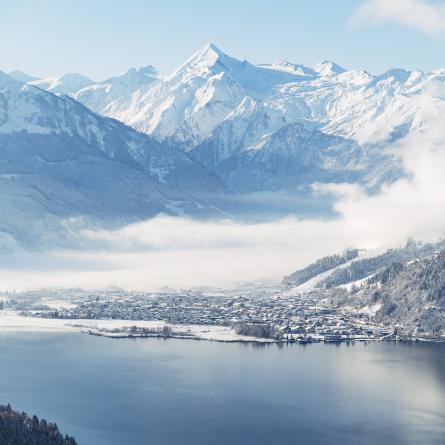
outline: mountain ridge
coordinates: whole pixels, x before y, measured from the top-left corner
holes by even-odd
[[[218,198],[226,196],[228,192],[223,182],[181,150],[161,144],[148,136],[137,132],[118,121],[98,115],[68,96],[58,96],[35,87],[21,83],[0,72],[0,188],[3,197],[0,230],[7,234],[15,234],[19,240],[32,241],[34,236],[33,227],[40,230],[46,220],[49,228],[62,219],[84,217],[98,219],[112,224],[153,216],[159,213],[176,214],[218,214],[217,204]]]
[[[255,65],[245,60],[239,60],[228,55],[214,44],[208,43],[170,73],[156,77],[140,86],[136,83],[116,93],[106,87],[90,86],[73,96],[95,111],[114,118],[169,145],[179,147],[188,152],[203,153],[203,145],[212,146],[212,153],[206,160],[200,155],[197,159],[213,169],[215,173],[227,180],[227,162],[236,169],[237,162],[244,162],[248,152],[257,149],[255,159],[264,158],[263,168],[267,170],[267,153],[259,154],[271,137],[278,141],[281,129],[289,125],[299,124],[345,141],[345,152],[337,150],[338,160],[330,160],[339,166],[343,162],[340,176],[330,175],[332,182],[355,181],[354,175],[345,174],[353,163],[369,161],[368,171],[360,179],[365,187],[375,191],[385,182],[391,181],[403,174],[403,167],[395,157],[388,154],[382,147],[394,143],[408,135],[427,131],[434,116],[445,112],[445,98],[440,92],[445,86],[445,77],[442,70],[427,72],[392,69],[376,76],[360,70],[346,70],[335,62],[323,61],[311,67],[283,61],[270,64]],[[302,153],[296,145],[284,144],[281,161],[284,168],[289,157]],[[355,144],[358,158],[350,162],[346,160],[349,148]],[[274,183],[273,171],[264,172],[261,184]],[[228,181],[236,194],[246,188],[231,185]],[[242,174],[247,178],[252,172],[245,169]],[[314,180],[326,180],[313,174]],[[253,191],[263,191],[265,184]],[[298,174],[295,170],[294,182],[298,180]],[[226,165],[219,163],[223,157]]]

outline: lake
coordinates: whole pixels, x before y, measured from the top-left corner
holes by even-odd
[[[51,333],[11,332],[0,334],[0,403],[11,403],[14,408],[55,421],[63,432],[75,436],[80,445],[273,444],[336,445],[445,444],[445,344],[397,344],[393,343],[285,345],[232,344],[170,339],[110,339],[78,333]]]

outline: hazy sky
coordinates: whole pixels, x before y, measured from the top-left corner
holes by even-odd
[[[20,69],[36,76],[60,75],[66,72],[79,72],[98,80],[123,72],[129,67],[153,64],[163,72],[171,70],[207,42],[212,41],[230,55],[256,63],[270,62],[280,58],[299,63],[312,64],[324,59],[333,60],[348,68],[358,68],[377,73],[396,66],[411,68],[432,69],[445,65],[445,9],[443,0],[192,0],[125,0],[3,0],[1,4],[0,25],[0,70]]]

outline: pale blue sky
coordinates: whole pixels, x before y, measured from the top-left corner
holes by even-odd
[[[128,67],[153,64],[163,73],[174,68],[207,42],[212,41],[228,54],[257,63],[271,62],[281,58],[297,63],[313,64],[325,59],[332,60],[348,68],[365,69],[375,74],[394,67],[429,69],[445,66],[445,38],[443,34],[432,37],[414,29],[410,29],[394,23],[364,27],[351,26],[351,17],[365,0],[164,0],[160,1],[140,0],[3,0],[0,9],[0,70],[20,69],[36,76],[60,75],[66,72],[78,72],[99,80],[125,71]]]

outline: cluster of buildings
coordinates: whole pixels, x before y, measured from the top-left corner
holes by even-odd
[[[179,291],[159,293],[149,293],[116,291],[104,292],[71,294],[67,304],[55,304],[54,300],[34,302],[26,311],[26,315],[55,318],[75,319],[120,320],[155,320],[177,325],[207,325],[236,326],[241,324],[271,326],[276,337],[284,341],[312,342],[319,341],[334,342],[373,339],[394,339],[397,334],[393,329],[373,323],[369,316],[335,309],[322,301],[317,293],[293,294],[277,288],[251,287],[242,290],[228,291],[203,290],[199,291]]]

